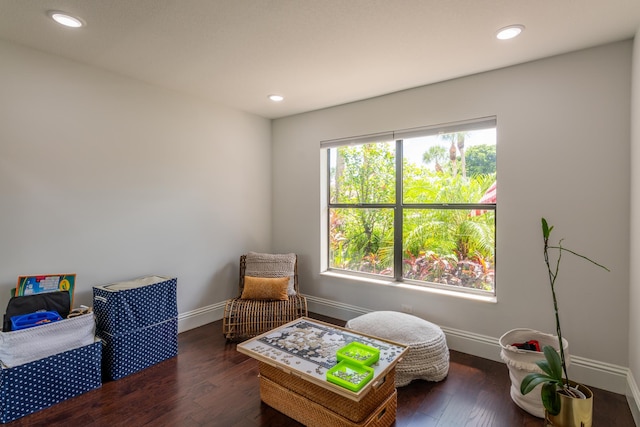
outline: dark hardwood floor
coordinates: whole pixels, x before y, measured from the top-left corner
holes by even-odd
[[[246,427],[262,426],[291,427],[302,425],[260,402],[257,361],[235,351],[235,344],[225,342],[220,321],[179,334],[179,356],[119,380],[105,383],[100,388],[7,424],[13,426],[195,426]],[[417,381],[399,389],[396,427],[469,426],[505,427],[528,426],[542,426],[543,422],[517,407],[509,397],[510,384],[507,369],[504,364],[452,351],[449,375],[444,381],[436,383]],[[631,427],[635,425],[625,397],[594,388],[594,427]],[[344,322],[313,315],[317,319],[335,323],[342,326]]]

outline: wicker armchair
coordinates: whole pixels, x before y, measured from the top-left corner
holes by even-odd
[[[242,340],[256,336],[301,317],[308,315],[307,301],[305,297],[299,294],[297,267],[297,255],[295,259],[293,275],[293,287],[296,295],[288,295],[288,300],[257,300],[241,298],[244,288],[247,256],[243,254],[240,258],[239,296],[226,301],[223,318],[223,335],[229,340]]]

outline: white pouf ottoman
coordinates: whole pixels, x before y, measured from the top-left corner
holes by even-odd
[[[449,352],[444,334],[439,326],[415,316],[404,313],[389,311],[376,311],[351,319],[346,323],[346,327],[355,331],[407,345],[409,349],[403,358],[396,366],[396,387],[401,387],[407,385],[414,379],[423,379],[429,381],[441,381],[447,376],[449,367]]]

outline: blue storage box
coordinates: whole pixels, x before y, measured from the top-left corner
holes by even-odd
[[[0,423],[6,423],[48,407],[97,388],[101,387],[101,357],[102,345],[99,341],[95,343],[57,354],[28,363],[10,368],[0,368]]]
[[[146,276],[134,280],[93,287],[93,307],[97,320],[97,329],[113,335],[152,325],[177,316],[177,278],[170,278],[162,276]]]
[[[177,355],[178,348],[177,337],[177,279],[160,276],[147,276],[133,280],[93,288],[94,302],[94,310],[97,320],[96,335],[104,341],[103,356],[103,380],[115,380],[136,372]]]
[[[177,355],[178,350],[177,333],[177,317],[157,324],[125,333],[113,335],[104,332],[98,336],[104,341],[103,358],[103,379],[108,380],[116,380],[139,371],[153,365]]]
[[[57,312],[53,311],[44,311],[42,312],[38,312],[16,316],[12,316],[10,320],[12,327],[12,331],[30,328],[61,320],[62,320],[61,316]]]

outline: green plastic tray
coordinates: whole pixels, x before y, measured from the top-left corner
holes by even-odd
[[[373,378],[374,371],[373,368],[346,360],[343,360],[327,372],[326,377],[328,381],[348,389],[355,392],[359,391],[363,387]]]
[[[355,341],[341,348],[336,353],[337,361],[348,360],[362,365],[371,366],[379,360],[380,352],[378,348],[366,345],[356,341]]]

